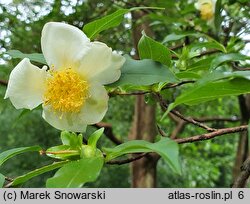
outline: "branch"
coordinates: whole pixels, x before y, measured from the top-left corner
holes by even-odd
[[[184,47],[186,45],[184,43],[180,43],[180,44],[175,45],[169,48],[170,50],[174,50]]]
[[[221,51],[217,50],[209,50],[207,51],[202,52],[197,56],[195,57],[201,57],[205,55],[213,54]]]
[[[229,122],[239,122],[241,119],[235,116],[233,116],[229,118],[215,117],[207,117],[197,118],[193,118],[197,121],[202,122],[212,122],[216,121]]]
[[[244,188],[246,185],[248,179],[250,175],[250,157],[248,157],[241,167],[241,172],[237,178],[236,179],[232,187],[235,188]]]
[[[170,136],[171,139],[177,139],[177,136],[184,130],[185,126],[188,123],[185,121],[180,119],[171,113],[169,115],[177,124],[175,128],[172,132]],[[215,117],[210,117],[194,118],[195,121],[202,122],[221,122],[219,121],[226,122],[239,122],[240,120],[241,119],[235,116],[233,116],[229,118]]]
[[[175,128],[172,132],[170,136],[171,139],[176,139],[179,134],[184,130],[186,123],[186,121],[180,120],[180,122],[178,122]]]
[[[0,84],[6,86],[8,85],[8,82],[5,80],[0,79]]]
[[[193,83],[196,81],[192,80],[186,80],[188,81],[183,81],[178,83],[172,84],[168,84],[164,87],[161,89],[163,90],[171,88],[173,88],[189,83]]]
[[[215,137],[221,136],[227,134],[246,131],[248,130],[248,125],[244,125],[242,126],[235,127],[231,128],[228,128],[220,129],[210,133],[203,134],[190,137],[186,138],[183,138],[175,139],[176,142],[180,144],[187,143],[191,143],[199,141],[207,140],[211,139]]]
[[[130,93],[115,91],[109,92],[109,96],[111,97],[119,95],[120,96],[125,96],[140,95],[144,95],[149,93],[153,93],[155,91],[150,90],[152,91],[144,91],[130,92]],[[188,81],[183,81],[178,83],[170,84],[172,83],[168,84],[161,89],[162,90],[173,88],[186,84],[190,83],[194,83],[196,81],[192,80],[186,80]]]
[[[124,93],[122,92],[112,91],[114,92],[109,92],[109,96],[111,97],[119,95],[120,96],[127,96],[140,95],[144,95],[150,93],[151,93],[151,91],[137,92]]]
[[[15,179],[9,177],[5,177],[5,180],[11,182]]]
[[[240,126],[231,128],[227,128],[216,130],[215,132],[198,135],[186,138],[175,139],[173,140],[179,144],[190,143],[191,143],[199,141],[202,141],[211,139],[215,137],[221,136],[227,134],[239,132],[246,131],[248,130],[248,125],[243,125],[245,126]],[[113,165],[115,164],[120,165],[129,163],[140,159],[149,154],[150,153],[142,153],[137,156],[122,160],[115,160],[107,162],[107,164]],[[249,171],[250,170],[250,166],[249,166],[247,171]],[[249,162],[250,164],[250,161]]]
[[[241,71],[246,71],[250,70],[250,67],[241,67],[236,64],[238,63],[232,62],[232,65],[234,69]]]
[[[207,51],[201,52],[199,55],[195,56],[197,58],[207,55],[213,54],[221,51],[217,50],[209,50]],[[178,56],[177,56],[173,54],[171,57],[174,59],[178,59]]]
[[[14,179],[13,178],[5,177],[6,184],[2,187],[5,188],[10,188],[12,183]]]
[[[223,29],[224,34],[225,32],[225,36],[223,44],[225,46],[227,46],[228,42],[230,39],[230,34],[232,30],[234,23],[233,21],[229,21],[228,26],[224,26]]]
[[[206,130],[210,132],[216,131],[216,129],[208,127],[208,126],[202,123],[197,121],[190,117],[186,117],[182,115],[182,114],[177,111],[173,110],[170,111],[170,112],[179,118],[180,118],[185,121],[189,123],[193,124]],[[160,94],[156,94],[157,97],[161,107],[166,110],[168,106],[166,102],[166,100],[165,102]]]
[[[122,160],[115,160],[107,162],[107,164],[113,165],[115,164],[120,165],[130,163],[132,162],[140,159],[147,155],[149,153],[142,153],[138,155],[137,156]]]
[[[164,137],[167,137],[167,134],[162,130],[158,124],[157,125],[157,129],[160,135]]]
[[[208,126],[198,121],[197,121],[194,119],[190,117],[186,117],[184,116],[180,113],[177,111],[174,110],[170,111],[172,113],[176,116],[189,123],[193,123],[192,124],[202,128],[210,132],[216,131],[216,129],[212,128],[211,128]]]
[[[104,134],[114,143],[118,145],[123,143],[122,141],[115,136],[113,132],[112,127],[110,124],[102,122],[98,123],[97,123],[93,125],[94,127],[99,128],[103,127],[105,128],[104,130]]]

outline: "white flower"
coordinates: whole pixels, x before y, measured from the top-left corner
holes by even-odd
[[[200,10],[200,13],[201,17],[203,20],[212,21],[214,17],[216,2],[216,0],[197,0],[199,1],[195,3],[195,5],[196,9]]]
[[[32,109],[43,103],[43,117],[46,121],[57,129],[78,132],[84,131],[87,125],[96,123],[102,120],[108,108],[108,95],[103,85],[111,83],[119,79],[121,73],[120,69],[126,59],[118,54],[113,52],[106,44],[99,42],[91,42],[82,31],[75,27],[67,24],[52,22],[45,24],[42,32],[41,43],[42,51],[50,70],[46,71],[47,67],[40,68],[30,63],[30,59],[24,58],[11,72],[5,97],[10,99],[15,108],[19,109],[23,108]]]

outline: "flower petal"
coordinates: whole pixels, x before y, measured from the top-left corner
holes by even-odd
[[[60,130],[65,130],[75,132],[82,132],[86,130],[87,125],[80,120],[79,115],[80,114],[72,113],[65,113],[63,114],[58,112],[54,112],[49,106],[43,106],[43,113],[42,115],[45,120],[51,125],[56,128]]]
[[[61,130],[66,130],[76,132],[81,132],[85,131],[87,125],[90,124],[94,124],[101,121],[103,118],[107,110],[108,106],[108,96],[106,91],[104,87],[98,84],[91,84],[90,89],[90,98],[86,100],[86,101],[82,109],[79,113],[61,113],[53,111],[50,106],[44,106],[43,117],[46,121],[54,127]]]
[[[6,93],[5,95],[5,99],[10,97],[10,100],[14,106],[15,108],[19,109],[24,108],[28,109],[32,109],[36,107],[43,102],[43,95],[45,86],[45,82],[47,74],[46,70],[45,68],[41,69],[31,64],[29,59],[28,58],[24,58],[12,71],[10,75],[9,81]]]
[[[81,73],[91,81],[93,80],[98,82],[102,84],[108,84],[114,82],[118,80],[121,74],[121,73],[120,69],[124,62],[125,62],[125,58],[118,54],[114,52],[111,51],[113,50],[106,45],[106,44],[99,42],[92,42],[91,45],[91,49],[87,52],[82,61],[79,68],[79,72]]]
[[[194,4],[194,5],[196,9],[200,10],[203,3],[204,4],[212,4],[213,10],[214,12],[215,10],[215,8],[216,0],[197,0],[199,1]]]
[[[194,4],[194,5],[197,10],[200,10],[201,5],[199,1]]]
[[[90,90],[89,88],[90,97],[86,100],[84,105],[80,113],[81,117],[80,115],[82,121],[87,124],[93,124],[97,123],[101,121],[105,115],[108,109],[108,100],[109,98],[106,89],[101,85],[97,83],[94,83],[90,84]]]
[[[42,31],[41,43],[42,51],[47,62],[50,67],[54,67],[55,69],[72,68],[77,67],[84,54],[89,50],[90,46],[90,41],[84,33],[79,29],[73,26],[63,23],[54,22],[50,22],[45,24]]]

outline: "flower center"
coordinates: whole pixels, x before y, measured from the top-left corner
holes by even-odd
[[[81,76],[71,68],[70,68],[59,71],[52,71],[51,73],[51,77],[49,77],[46,81],[46,89],[44,97],[45,103],[45,105],[50,105],[55,111],[64,112],[71,112],[75,113],[80,111],[82,106],[84,105],[85,101],[89,96],[89,91],[88,93],[89,86],[87,81],[81,78]]]
[[[209,2],[205,3],[204,2],[201,6],[200,11],[202,12],[200,12],[201,14],[201,18],[205,20],[210,20],[213,16],[214,14],[213,13],[212,2],[207,3]]]

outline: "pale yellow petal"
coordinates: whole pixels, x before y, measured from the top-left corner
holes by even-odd
[[[61,113],[53,111],[50,106],[43,106],[43,113],[42,115],[43,117],[49,124],[57,129],[61,130],[65,130],[75,132],[83,132],[86,130],[87,124],[83,123],[83,120],[79,117],[79,113]]]
[[[42,31],[41,43],[42,51],[47,62],[49,66],[55,69],[73,68],[78,67],[80,62],[85,54],[90,48],[90,41],[87,37],[81,30],[76,27],[63,23],[54,22],[50,22],[45,24]]]
[[[42,103],[45,83],[47,73],[45,69],[41,69],[31,64],[29,59],[25,58],[12,70],[12,71],[9,78],[8,86],[6,91],[5,98],[9,98],[15,108],[19,109],[24,108],[28,109],[32,109],[36,107]]]
[[[81,132],[85,131],[87,125],[94,124],[99,122],[102,120],[106,113],[108,108],[108,97],[107,93],[105,89],[102,85],[98,84],[91,84],[90,89],[90,95],[89,99],[86,100],[80,112],[74,113],[65,112],[65,113],[55,111],[54,109],[49,106],[43,106],[44,109],[43,114],[43,118],[50,124],[54,127],[61,130],[66,130],[76,132]]]
[[[91,81],[100,82],[98,83],[104,84],[108,84],[114,82],[118,80],[121,74],[121,70],[120,70],[122,66],[125,61],[124,57],[114,52],[111,51],[113,50],[106,45],[106,44],[99,42],[94,42],[92,43],[91,44],[91,49],[87,52],[82,61],[79,68],[79,72],[86,77]]]
[[[96,83],[94,84],[90,84],[90,88],[89,91],[90,97],[86,100],[80,113],[80,117],[83,122],[84,123],[89,124],[93,124],[97,123],[101,121],[105,115],[108,109],[108,100],[109,98],[106,89],[101,85]]]

